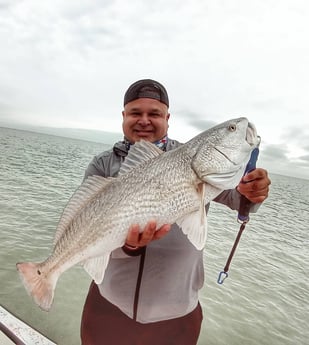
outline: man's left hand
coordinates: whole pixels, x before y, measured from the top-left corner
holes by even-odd
[[[269,191],[269,187],[271,183],[270,179],[269,179],[267,171],[261,168],[257,168],[244,176],[241,181],[237,187],[238,192],[243,195],[249,200],[254,203],[260,203],[264,201],[268,196]]]

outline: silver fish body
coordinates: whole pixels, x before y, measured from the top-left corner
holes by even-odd
[[[258,145],[259,141],[254,127],[245,117],[225,122],[198,135],[177,149],[164,153],[151,143],[142,141],[132,146],[117,178],[105,178],[98,176],[89,177],[72,196],[62,215],[56,232],[54,249],[51,255],[42,263],[18,263],[17,268],[27,291],[42,309],[49,310],[52,304],[55,286],[60,275],[75,264],[81,263],[97,284],[101,282],[112,251],[124,245],[130,224],[139,224],[142,230],[149,220],[155,220],[158,225],[177,223],[197,249],[202,249],[205,244],[207,232],[205,205],[224,190],[236,187],[242,176],[252,150]]]

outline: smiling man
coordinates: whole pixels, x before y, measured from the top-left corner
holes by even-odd
[[[195,248],[176,224],[167,224],[158,229],[155,222],[150,221],[143,230],[132,224],[128,231],[125,245],[112,252],[102,284],[91,283],[82,316],[81,335],[83,345],[99,345],[103,344],[120,345],[197,345],[202,319],[202,310],[198,300],[198,294],[204,283],[203,251]],[[151,142],[164,151],[173,150],[183,144],[168,137],[169,101],[167,92],[163,85],[153,80],[145,79],[136,82],[130,86],[124,96],[123,125],[124,140],[117,143],[110,149],[96,156],[89,165],[85,173],[85,178],[92,175],[100,175],[105,177],[116,176],[132,145],[137,141],[144,140]],[[247,183],[242,183],[235,189],[222,192],[215,201],[225,204],[233,209],[238,209],[241,194],[245,196],[252,202],[259,203],[267,198],[270,181],[265,170],[258,168],[246,175]]]
[[[144,82],[139,81],[133,84],[126,93],[124,98],[123,125],[123,130],[125,138],[131,143],[133,143],[142,139],[152,142],[163,140],[167,141],[168,122],[170,115],[168,111],[169,102],[166,90],[160,83],[149,80]]]

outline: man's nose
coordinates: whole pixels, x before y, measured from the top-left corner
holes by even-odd
[[[139,117],[138,124],[143,125],[141,126],[146,126],[150,124],[151,122],[149,117],[148,114],[144,113],[145,114],[141,114],[143,115]]]

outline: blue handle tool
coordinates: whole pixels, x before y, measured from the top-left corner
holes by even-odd
[[[238,215],[238,219],[237,217],[238,222],[243,223],[247,223],[249,220],[249,211],[253,203],[249,201],[246,197],[242,196],[241,195],[240,205]],[[252,152],[248,163],[245,170],[244,175],[245,175],[256,168],[256,164],[258,157],[259,153],[259,149],[257,146]]]
[[[224,280],[228,277],[228,272],[231,261],[243,231],[245,227],[249,220],[249,212],[251,207],[253,203],[243,196],[241,196],[240,205],[237,220],[241,225],[237,236],[232,249],[229,256],[223,271],[220,272],[217,280],[218,284],[223,284]],[[248,163],[247,164],[244,174],[245,175],[256,168],[256,164],[258,157],[259,153],[259,149],[257,146],[252,152]]]

